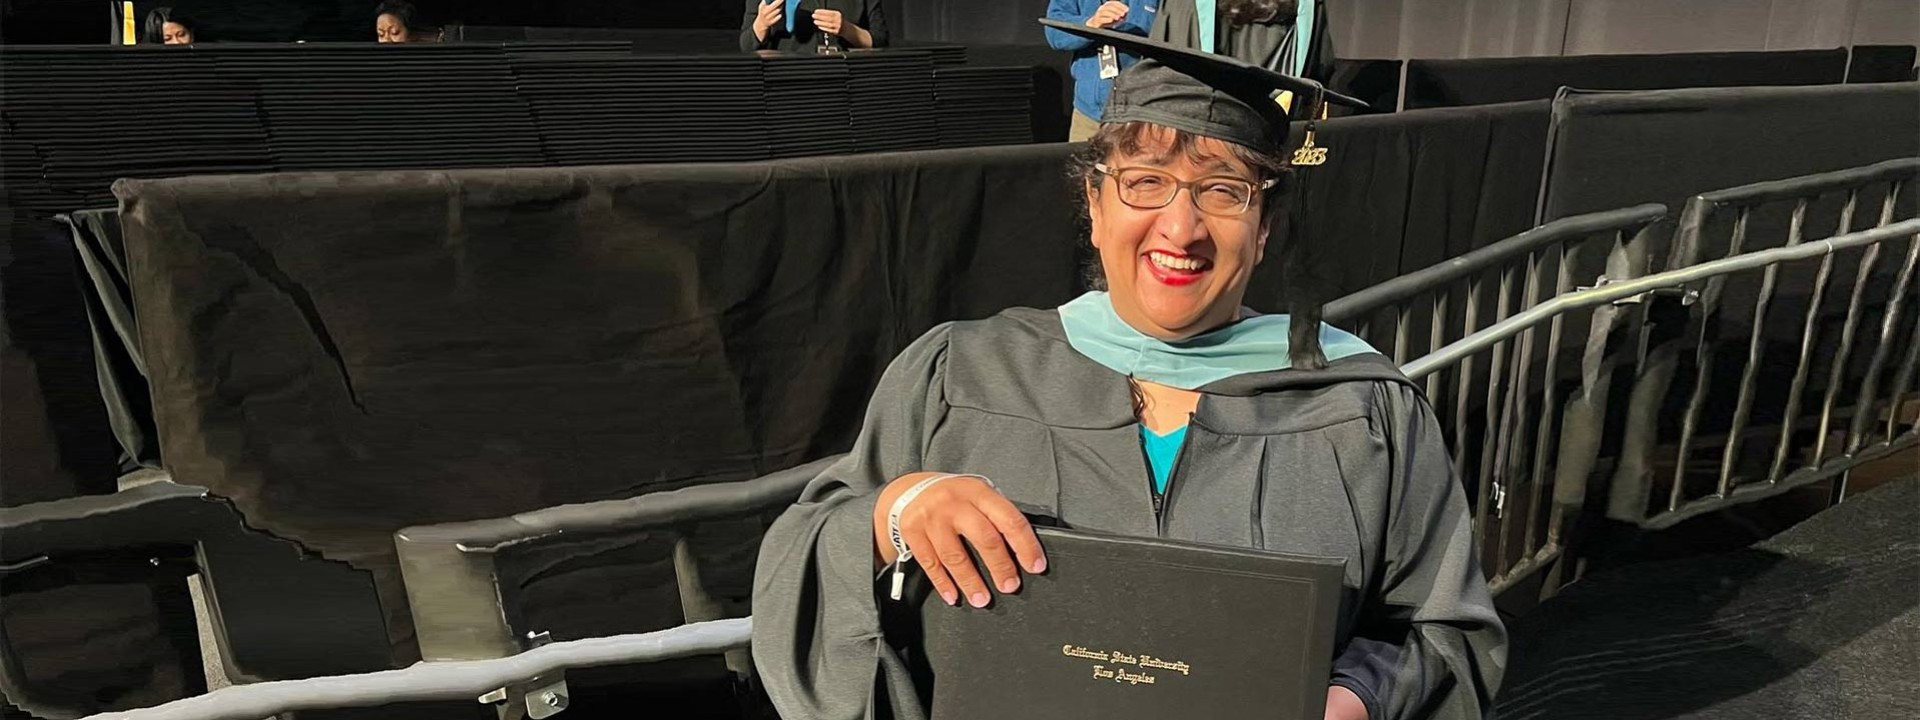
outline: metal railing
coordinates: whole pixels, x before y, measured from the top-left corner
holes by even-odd
[[[93,715],[89,720],[257,720],[287,712],[322,709],[370,707],[394,703],[455,700],[472,701],[499,688],[568,669],[671,660],[679,658],[718,654],[747,647],[751,636],[751,619],[739,618],[696,623],[651,633],[612,636],[554,643],[508,657],[473,661],[421,662],[407,668],[372,673],[237,685],[154,707]],[[565,708],[566,700],[559,696],[542,699],[556,712]]]
[[[1362,337],[1369,337],[1374,316],[1389,315],[1392,329],[1391,356],[1405,366],[1416,324],[1424,322],[1429,356],[1479,331],[1498,326],[1575,291],[1575,277],[1598,277],[1597,285],[1637,276],[1645,265],[1649,235],[1667,212],[1663,205],[1647,204],[1557,220],[1462,256],[1328,303],[1325,314],[1329,322],[1353,324]],[[1449,434],[1455,473],[1472,488],[1476,534],[1494,559],[1505,555],[1513,527],[1509,505],[1517,488],[1511,468],[1528,457],[1514,427],[1529,427],[1528,414],[1557,406],[1562,350],[1571,346],[1563,318],[1552,316],[1544,339],[1532,325],[1521,331],[1515,348],[1504,339],[1495,342],[1483,369],[1474,353],[1416,376]],[[1547,520],[1548,554],[1495,576],[1494,583],[1503,590],[1508,576],[1521,577],[1554,557],[1563,531],[1564,513],[1555,513]],[[1536,536],[1545,467],[1537,463],[1528,485],[1526,537]],[[1614,310],[1596,314],[1587,347],[1600,347],[1617,322]],[[1583,498],[1586,476],[1573,470],[1554,483],[1564,494]],[[1541,421],[1532,452],[1546,452],[1552,423]],[[1530,403],[1537,354],[1542,355],[1538,405]],[[1456,295],[1464,301],[1457,312],[1451,309]],[[1555,502],[1577,509],[1570,497]],[[1597,407],[1587,407],[1581,417],[1595,414]],[[1601,372],[1598,366],[1585,368],[1588,375]]]
[[[458,662],[508,658],[554,646],[544,629],[517,626],[523,615],[513,594],[503,591],[497,560],[500,552],[519,545],[610,533],[683,528],[702,521],[741,516],[789,505],[797,500],[805,486],[840,456],[831,456],[750,480],[687,487],[624,499],[552,507],[507,517],[405,528],[395,534],[395,544],[421,657],[430,662]],[[562,673],[555,670],[536,676],[521,677],[487,691],[503,718],[517,717],[522,710],[537,719],[565,708],[569,691]],[[724,614],[703,580],[700,565],[684,534],[674,533],[673,567],[684,623],[724,620]],[[752,672],[744,641],[725,649],[728,669],[740,677]],[[637,635],[629,645],[637,652],[648,648],[647,635]],[[632,658],[635,662],[663,659],[649,656]]]
[[[1564,554],[1567,524],[1581,509],[1587,494],[1587,484],[1601,460],[1601,442],[1618,424],[1608,422],[1606,395],[1619,365],[1632,362],[1630,344],[1617,341],[1619,330],[1632,330],[1622,306],[1657,300],[1686,303],[1694,283],[1713,283],[1740,272],[1772,275],[1782,263],[1831,258],[1836,253],[1858,249],[1871,254],[1887,243],[1907,242],[1909,258],[1896,283],[1905,292],[1920,252],[1920,219],[1910,219],[1867,230],[1740,255],[1554,297],[1402,368],[1417,381],[1460,366],[1480,353],[1498,353],[1503,345],[1580,310],[1593,309],[1592,333],[1582,357],[1580,375],[1564,404],[1555,399],[1553,382],[1546,382],[1538,400],[1539,421],[1529,423],[1526,377],[1533,374],[1522,361],[1503,382],[1489,383],[1487,432],[1478,448],[1455,448],[1456,455],[1478,455],[1466,461],[1482,469],[1477,482],[1480,511],[1475,513],[1476,528],[1494,591],[1504,591],[1555,563]],[[1845,473],[1853,467],[1920,442],[1920,430],[1889,417],[1885,436],[1874,444],[1850,444],[1847,455],[1817,458],[1787,476],[1735,488],[1715,499],[1714,507],[1761,498]],[[1912,371],[1909,365],[1889,391],[1895,406],[1903,402]],[[1670,513],[1646,520],[1655,527],[1676,523],[1681,515]],[[1920,345],[1920,325],[1905,328],[1910,346]],[[1902,329],[1889,321],[1883,345]],[[1512,512],[1510,497],[1525,504],[1525,512]],[[1542,504],[1546,486],[1552,485],[1551,502]],[[1554,378],[1551,362],[1541,374]],[[1639,422],[1629,416],[1623,425]]]
[[[1780,267],[1766,268],[1755,290],[1747,338],[1724,341],[1719,337],[1737,308],[1727,307],[1728,277],[1708,280],[1690,311],[1689,333],[1658,332],[1647,335],[1644,368],[1629,404],[1620,465],[1612,481],[1608,515],[1657,529],[1728,505],[1743,480],[1742,452],[1750,437],[1772,429],[1753,425],[1770,345],[1788,339],[1798,350],[1773,439],[1773,455],[1757,482],[1767,488],[1805,484],[1802,469],[1819,466],[1836,451],[1849,456],[1868,444],[1868,426],[1879,416],[1880,384],[1893,382],[1880,441],[1892,440],[1916,363],[1914,341],[1901,335],[1901,318],[1911,310],[1916,245],[1908,244],[1885,299],[1876,341],[1865,369],[1853,365],[1861,322],[1871,313],[1868,298],[1883,259],[1881,244],[1873,244],[1860,256],[1836,339],[1820,342],[1831,323],[1828,287],[1837,272],[1836,256],[1823,256],[1811,284],[1796,338],[1767,334],[1767,321],[1780,287]],[[1887,161],[1866,167],[1747,185],[1695,196],[1683,212],[1668,261],[1670,268],[1690,266],[1705,255],[1711,228],[1730,226],[1725,255],[1736,256],[1750,244],[1758,213],[1770,205],[1791,203],[1784,243],[1787,248],[1803,244],[1811,206],[1824,197],[1842,196],[1835,233],[1852,230],[1863,203],[1879,193],[1878,211],[1871,227],[1889,227],[1920,168],[1920,158]],[[1721,353],[1742,351],[1740,384],[1720,444],[1702,443]],[[1670,414],[1669,391],[1691,353],[1692,372],[1688,398],[1680,413],[1678,444],[1670,473],[1656,472],[1662,417]],[[1703,479],[1693,458],[1702,444],[1718,454],[1717,466]],[[1887,365],[1903,341],[1909,345],[1898,370],[1888,379]],[[1849,412],[1843,439],[1835,439],[1839,412]],[[1788,467],[1809,442],[1812,450],[1800,468]],[[1817,413],[1806,407],[1811,392],[1820,396]],[[1844,477],[1835,487],[1835,501],[1845,495]]]
[[[675,574],[688,614],[686,625],[655,632],[556,642],[536,641],[545,635],[525,632],[511,621],[520,615],[499,589],[495,563],[497,553],[527,543],[598,534],[674,527],[757,512],[795,502],[806,484],[840,456],[832,456],[747,481],[696,486],[617,500],[559,506],[501,518],[412,527],[396,532],[395,539],[423,661],[401,670],[238,685],[149,708],[89,716],[117,720],[250,720],[303,710],[378,706],[392,703],[458,700],[495,705],[502,717],[551,717],[570,704],[564,673],[567,669],[655,662],[702,655],[742,655],[741,672],[751,636],[749,618],[693,617],[694,608],[709,604],[686,596],[706,593],[692,554],[675,547]]]
[[[1473,331],[1505,318],[1513,301],[1516,275],[1525,277],[1520,309],[1532,306],[1539,298],[1543,272],[1579,263],[1593,241],[1608,241],[1603,257],[1631,246],[1636,236],[1666,215],[1665,205],[1645,204],[1621,209],[1585,214],[1556,220],[1431,266],[1331,301],[1322,310],[1328,323],[1353,327],[1356,334],[1373,342],[1376,319],[1386,316],[1390,321],[1391,343],[1381,343],[1396,363],[1404,364],[1414,350],[1412,336],[1423,322],[1426,326],[1426,352],[1431,353]],[[1488,317],[1482,317],[1480,306],[1490,283],[1498,283],[1498,301]],[[1569,273],[1551,290],[1554,296],[1571,290]],[[1461,325],[1449,332],[1450,321],[1461,320]],[[1455,312],[1452,301],[1462,299],[1462,308]]]

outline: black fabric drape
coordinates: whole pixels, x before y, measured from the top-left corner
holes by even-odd
[[[1599,90],[1634,90],[1703,87],[1830,84],[1843,82],[1848,56],[1844,49],[1790,51],[1495,58],[1408,61],[1406,105],[1408,109],[1501,103],[1552,98],[1561,86]]]
[[[1337,118],[1319,124],[1315,143],[1330,150],[1326,165],[1297,169],[1290,226],[1276,236],[1302,245],[1297,260],[1304,263],[1303,279],[1322,301],[1360,290],[1530,228],[1541,175],[1550,106],[1544,101]],[[1246,303],[1262,311],[1282,311],[1281,264],[1271,257],[1256,270]],[[1304,123],[1294,123],[1295,138],[1305,133]]]
[[[84,304],[92,343],[101,399],[125,460],[149,468],[161,468],[157,431],[153,421],[144,361],[140,352],[125,262],[125,253],[117,210],[85,210],[62,218],[71,229],[74,246],[80,260],[81,300]]]
[[[702,482],[743,479],[846,448],[860,422],[866,394],[896,351],[940,320],[984,316],[1013,305],[1055,306],[1078,292],[1075,204],[1062,170],[1065,145],[726,165],[208,177],[120,183],[130,279],[165,457],[173,476],[231,498],[252,524],[375,572],[394,601],[391,532],[407,525],[496,516],[565,503],[625,497]],[[588,604],[605,592],[576,592]]]
[[[1063,172],[1068,145],[722,165],[214,177],[121,183],[129,274],[164,452],[172,472],[233,499],[252,522],[331,556],[378,569],[388,564],[393,529],[751,476],[845,448],[878,372],[904,344],[941,320],[984,316],[1013,305],[1053,306],[1075,295],[1084,259],[1079,199]],[[1304,260],[1327,294],[1347,293],[1525,228],[1536,182],[1547,107],[1540,103],[1329,120],[1319,134],[1337,160],[1301,180]],[[1283,308],[1278,256],[1260,269],[1248,303],[1265,311]]]
[[[1381,59],[1345,59],[1335,58],[1332,63],[1328,88],[1365,101],[1371,106],[1371,112],[1380,113],[1397,111],[1399,102],[1403,67],[1406,61]],[[1353,114],[1351,109],[1340,107],[1334,108],[1342,114]]]
[[[120,470],[119,453],[106,413],[102,410],[86,313],[79,301],[76,280],[80,273],[67,230],[49,217],[23,212],[8,219],[4,247],[0,247],[0,369],[0,404],[6,407],[0,433],[0,506],[14,506],[81,495],[113,493]]]
[[[1671,225],[1694,194],[1752,183],[1862,166],[1888,159],[1920,156],[1920,82],[1785,88],[1711,88],[1626,94],[1572,92],[1556,102],[1548,167],[1541,203],[1542,221],[1651,201],[1666,204]],[[1777,247],[1786,241],[1789,204],[1777,203],[1752,217],[1743,250]],[[1823,238],[1836,232],[1841,198],[1830,196],[1810,205],[1804,227],[1805,239]],[[1699,261],[1727,256],[1731,229],[1723,224],[1709,230],[1716,235]],[[1791,265],[1781,287],[1812,288],[1811,266]],[[1855,228],[1878,218],[1879,198],[1863,192]],[[1669,247],[1649,248],[1651,269],[1665,268]],[[1728,302],[1729,312],[1750,313],[1752,303]],[[1782,338],[1801,335],[1800,326],[1781,327]],[[1791,310],[1775,310],[1774,318],[1794,317]],[[1858,256],[1842,257],[1849,264]]]
[[[1916,45],[1859,45],[1851,48],[1851,56],[1847,69],[1846,83],[1865,83],[1896,82],[1920,80],[1920,76],[1916,76]]]
[[[1664,202],[1676,215],[1690,195],[1743,184],[1861,166],[1887,159],[1920,156],[1920,82],[1785,88],[1709,88],[1625,94],[1573,92],[1556,103],[1542,221],[1645,202]]]

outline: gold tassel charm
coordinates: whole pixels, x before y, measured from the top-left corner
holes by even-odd
[[[1325,102],[1323,93],[1317,92],[1314,99],[1314,105],[1309,109],[1310,113],[1303,145],[1294,151],[1291,164],[1295,166],[1311,167],[1326,164],[1328,157],[1328,148],[1316,146],[1317,121],[1327,119],[1329,106]]]

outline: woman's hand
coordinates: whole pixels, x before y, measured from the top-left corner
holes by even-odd
[[[1000,593],[1018,591],[1022,566],[1031,574],[1045,571],[1046,562],[1039,543],[1028,521],[1016,507],[997,491],[977,478],[960,476],[938,481],[915,496],[899,516],[899,531],[904,542],[943,600],[953,606],[963,594],[974,608],[985,607],[991,599],[988,588],[966,547],[971,544]],[[877,498],[873,520],[875,546],[882,563],[893,563],[895,555],[886,519],[896,499],[917,483],[941,473],[908,473],[888,484]]]
[[[1363,702],[1354,692],[1345,687],[1336,685],[1329,687],[1325,709],[1324,720],[1369,720],[1368,712]]]
[[[784,21],[784,4],[779,0],[763,0],[757,10],[752,26],[753,32],[759,40],[765,41],[773,26]]]
[[[812,16],[815,26],[825,33],[844,39],[850,47],[861,48],[872,48],[874,39],[870,33],[856,24],[846,21],[842,11],[821,9],[813,11]]]
[[[812,11],[812,19],[815,25],[823,32],[836,36],[842,36],[845,25],[843,12],[835,10],[821,9]]]
[[[1126,3],[1115,0],[1109,0],[1101,5],[1086,22],[1087,26],[1098,28],[1108,28],[1124,19],[1129,9]]]

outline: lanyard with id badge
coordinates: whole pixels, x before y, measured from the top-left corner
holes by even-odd
[[[1103,45],[1098,53],[1099,63],[1099,78],[1107,80],[1115,79],[1120,73],[1117,51],[1112,45]]]

